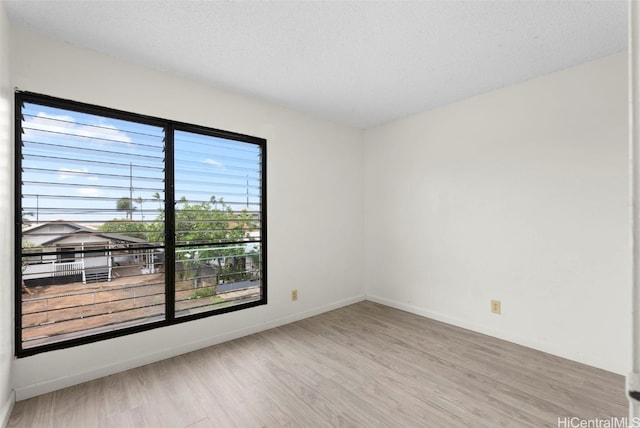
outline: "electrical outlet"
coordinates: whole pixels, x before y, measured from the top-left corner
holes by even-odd
[[[491,300],[491,312],[495,314],[501,314],[501,302],[498,300]]]
[[[293,289],[291,292],[291,300],[293,301],[297,301],[298,297],[298,291],[297,289]]]

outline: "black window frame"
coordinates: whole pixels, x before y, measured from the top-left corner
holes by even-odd
[[[135,113],[26,91],[15,90],[15,134],[14,139],[15,155],[15,186],[14,190],[15,210],[14,224],[15,228],[15,309],[15,356],[20,358],[54,350],[69,348],[210,317],[226,313],[233,312],[267,304],[267,140],[259,137]],[[22,231],[23,227],[22,208],[22,107],[23,103],[33,103],[48,107],[57,108],[160,127],[165,129],[165,215],[165,319],[133,326],[119,328],[108,331],[24,348],[22,342]],[[176,198],[174,192],[174,131],[185,131],[257,145],[260,149],[261,158],[260,219],[260,270],[261,286],[260,299],[187,315],[176,316],[175,297],[175,224]]]

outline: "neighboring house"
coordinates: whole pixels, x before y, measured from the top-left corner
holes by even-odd
[[[139,265],[143,273],[153,273],[155,269],[153,261],[155,250],[145,247],[149,246],[146,240],[113,233],[104,233],[92,228],[71,222],[57,221],[37,225],[23,231],[23,247],[33,254],[23,258],[23,281],[27,285],[59,284],[82,281],[83,283],[109,281],[114,277],[113,269],[115,262]]]

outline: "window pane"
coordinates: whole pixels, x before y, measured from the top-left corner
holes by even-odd
[[[22,217],[22,339],[24,348],[121,328],[164,318],[164,276],[163,272],[164,220],[164,130],[160,127],[26,102],[21,109],[23,134],[21,143],[22,163],[21,213]]]
[[[188,315],[260,300],[262,295],[261,266],[261,147],[255,144],[184,131],[176,131],[174,152],[176,205],[175,212],[175,227],[176,317]]]
[[[224,312],[266,304],[265,261],[264,187],[265,143],[264,139],[195,126],[34,94],[16,92],[19,124],[16,142],[16,216],[22,219],[16,223],[17,248],[16,261],[16,319],[20,333],[16,338],[16,355],[24,356],[72,345],[115,337]]]

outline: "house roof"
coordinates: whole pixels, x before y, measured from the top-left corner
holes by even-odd
[[[76,223],[65,221],[51,221],[53,222],[42,223],[26,229],[22,231],[23,236],[33,235],[40,230],[51,225],[61,225],[68,226],[75,230],[70,234],[91,234],[91,235],[105,238],[111,241],[118,241],[128,243],[144,244],[148,242],[143,239],[137,238],[115,233],[107,233],[101,232],[96,229]],[[41,243],[44,245],[49,245],[66,238],[70,235],[69,233],[59,234],[50,233],[51,239]]]

